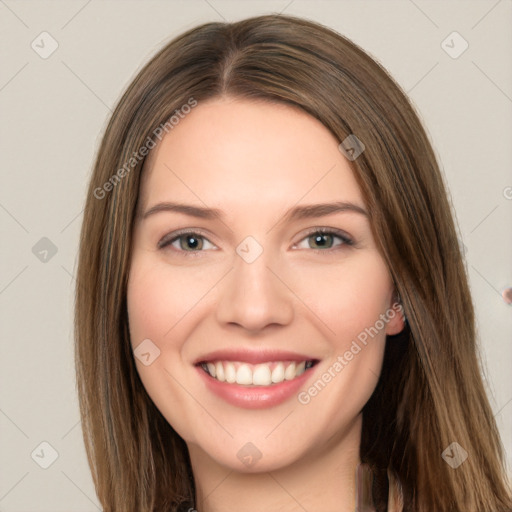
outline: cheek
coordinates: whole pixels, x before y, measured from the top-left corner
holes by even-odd
[[[181,330],[184,324],[180,322],[186,315],[194,301],[194,290],[184,285],[179,276],[167,276],[158,261],[152,260],[149,254],[141,250],[133,256],[127,290],[127,305],[129,325],[130,341],[134,353],[137,370],[146,389],[154,401],[158,402],[157,395],[161,392],[169,392],[168,386],[172,383],[165,369],[175,374],[175,369],[181,367],[181,348],[185,339]],[[143,359],[137,357],[139,352],[146,353],[148,348],[156,356],[150,365],[145,365]],[[172,399],[173,393],[169,393],[167,398]]]
[[[341,349],[361,332],[375,325],[381,314],[385,313],[390,304],[392,293],[392,281],[386,266],[379,254],[375,252],[367,252],[351,259],[347,259],[340,264],[330,266],[302,268],[300,274],[300,279],[296,278],[294,289],[298,295],[308,307],[317,316],[316,325],[320,320],[324,327],[323,331],[327,338],[331,340],[337,349]],[[383,329],[380,321],[377,327]]]
[[[127,304],[129,323],[130,341],[135,357],[136,368],[146,391],[152,401],[168,421],[185,440],[190,433],[189,426],[201,412],[187,406],[180,383],[190,378],[190,367],[182,358],[183,348],[189,333],[188,326],[200,298],[205,292],[196,287],[189,285],[189,277],[186,272],[171,272],[142,251],[133,255],[127,290]],[[147,339],[151,340],[151,350],[159,350],[158,356],[147,366],[137,356],[137,346],[148,347]]]
[[[143,256],[133,260],[128,283],[127,302],[132,346],[134,347],[144,339],[148,338],[162,341],[166,340],[166,346],[173,338],[173,331],[180,321],[190,314],[208,288],[204,280],[197,277],[191,278],[191,272],[183,271],[171,271],[169,267],[159,262],[151,261]]]
[[[357,416],[375,389],[382,364],[386,340],[385,323],[382,319],[388,310],[392,294],[392,281],[384,261],[377,253],[372,253],[337,268],[325,281],[324,293],[311,293],[309,298],[316,301],[316,310],[318,315],[329,328],[329,332],[324,331],[329,342],[329,355],[318,370],[315,381],[299,396],[299,401],[310,414],[327,425],[326,433],[334,434],[339,425],[345,424]],[[308,279],[315,277],[309,274]]]
[[[170,287],[159,278],[153,269],[142,273],[143,268],[133,265],[128,284],[127,303],[132,347],[137,346],[143,339],[148,338],[157,340],[163,337],[164,333],[173,326],[173,304],[169,302],[172,298]]]

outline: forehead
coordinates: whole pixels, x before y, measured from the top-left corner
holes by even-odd
[[[299,202],[312,202],[318,200],[342,200],[362,203],[362,196],[350,164],[338,148],[339,142],[321,122],[297,108],[277,103],[226,98],[220,98],[200,103],[174,127],[151,152],[146,161],[141,189],[142,209],[159,202],[174,200],[202,203],[235,212],[254,205],[256,214],[261,207],[281,209]]]

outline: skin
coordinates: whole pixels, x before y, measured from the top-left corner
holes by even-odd
[[[192,362],[212,350],[236,348],[271,348],[307,354],[319,360],[302,389],[308,390],[350,347],[359,334],[396,306],[390,273],[376,245],[367,216],[349,210],[320,217],[283,222],[285,211],[297,205],[342,201],[366,207],[349,162],[338,149],[339,141],[317,120],[300,110],[284,105],[222,97],[198,104],[149,154],[140,191],[139,215],[160,202],[173,201],[224,210],[225,218],[207,220],[167,211],[135,219],[128,289],[128,311],[132,348],[149,338],[161,353],[148,367],[135,358],[142,383],[159,410],[188,445],[197,492],[196,508],[201,512],[231,511],[235,503],[238,511],[274,510],[284,512],[299,510],[353,511],[355,507],[355,470],[358,462],[363,407],[375,388],[382,364],[386,335],[401,332],[404,318],[398,313],[343,368],[308,404],[300,404],[296,395],[274,407],[252,410],[235,407],[209,391]],[[164,248],[158,248],[159,240],[183,227],[202,231],[202,247],[194,249],[185,237]],[[236,253],[236,247],[248,236],[255,237],[264,252],[250,265]],[[326,238],[324,246],[315,245],[316,238],[308,230],[321,227],[343,230],[355,243],[351,247],[336,237]],[[236,455],[250,441],[262,455],[256,464],[245,466]]]

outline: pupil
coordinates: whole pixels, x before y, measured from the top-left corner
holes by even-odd
[[[326,243],[322,244],[322,239],[324,239],[324,242],[326,238],[330,237],[330,235],[324,234],[317,234],[315,237],[315,244],[319,245],[322,247],[326,246],[325,245],[325,244]]]
[[[197,248],[198,244],[198,240],[196,237],[188,235],[187,238],[189,246],[193,246],[190,248]]]

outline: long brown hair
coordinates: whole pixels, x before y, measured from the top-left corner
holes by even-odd
[[[321,121],[340,142],[353,133],[365,146],[365,151],[351,163],[369,210],[373,234],[403,302],[408,324],[402,333],[387,342],[383,370],[374,393],[364,409],[360,457],[375,470],[374,495],[377,511],[386,510],[389,472],[400,484],[405,511],[495,512],[512,510],[511,495],[503,458],[503,449],[482,381],[476,341],[474,311],[453,218],[440,170],[424,128],[405,94],[382,67],[352,42],[320,24],[289,16],[266,15],[231,23],[208,23],[192,29],[170,42],[139,72],[118,103],[101,142],[87,195],[80,244],[75,307],[77,380],[84,440],[97,494],[105,512],[146,512],[178,509],[179,504],[193,504],[194,486],[186,445],[153,404],[139,379],[130,345],[126,301],[133,223],[145,155],[140,149],[155,142],[159,126],[171,131],[170,118],[192,99],[198,103],[223,95],[291,104]],[[467,460],[454,470],[441,455],[454,441],[468,452]]]

